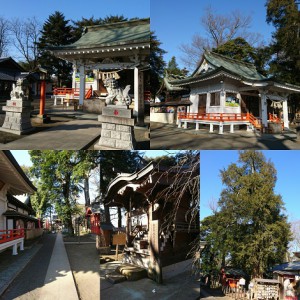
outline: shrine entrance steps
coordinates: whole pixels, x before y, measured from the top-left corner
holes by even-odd
[[[114,272],[109,273],[105,276],[108,281],[114,284],[127,280],[130,281],[134,281],[149,277],[147,275],[147,270],[143,268],[134,265],[128,264],[123,264],[119,266],[118,266]]]

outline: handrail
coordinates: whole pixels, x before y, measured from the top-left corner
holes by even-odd
[[[224,122],[237,121],[242,121],[249,122],[254,126],[257,128],[261,128],[261,121],[253,116],[251,113],[205,113],[199,114],[201,113],[191,113],[179,112],[178,115],[178,120],[196,120]]]
[[[75,96],[79,96],[80,92],[80,89],[78,88],[54,88],[53,91],[53,95],[60,95],[73,94]],[[87,88],[86,90],[85,88],[85,93],[87,93],[90,89],[91,88]]]
[[[25,229],[23,228],[19,228],[21,229],[14,229],[4,230],[0,230],[0,244],[4,243],[21,238],[25,236]]]

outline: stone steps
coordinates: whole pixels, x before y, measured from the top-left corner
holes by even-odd
[[[139,280],[145,278],[147,278],[147,273],[146,269],[134,265],[128,264],[121,264],[115,271],[124,276],[125,276],[128,281],[134,281]]]
[[[106,274],[105,277],[110,283],[115,284],[128,280],[125,278],[127,277],[123,275],[118,272],[114,271],[114,272]]]

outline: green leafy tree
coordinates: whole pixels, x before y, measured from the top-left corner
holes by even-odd
[[[47,197],[47,202],[54,205],[59,218],[67,225],[69,234],[73,235],[74,231],[72,223],[72,216],[77,210],[76,203],[80,190],[78,183],[82,181],[83,178],[75,171],[80,162],[76,151],[53,151],[49,150],[45,151],[35,150],[31,150],[30,154],[33,165],[31,168],[31,174],[39,181],[37,197],[41,197],[38,201],[42,207],[47,205],[45,202],[45,197]]]
[[[290,227],[284,214],[284,205],[281,196],[274,192],[277,177],[275,168],[273,164],[265,158],[261,152],[253,151],[245,151],[240,153],[238,164],[234,163],[228,166],[228,168],[221,171],[222,182],[225,186],[218,202],[218,207],[213,216],[203,219],[201,230],[202,237],[207,240],[208,246],[202,257],[207,269],[218,268],[228,262],[234,267],[241,268],[253,277],[262,277],[269,267],[284,260],[291,237]]]
[[[164,69],[166,65],[165,60],[164,62],[163,55],[167,52],[161,48],[161,43],[158,39],[154,32],[150,32],[150,45],[151,49],[150,56],[150,91],[153,98],[154,98],[158,91],[160,87],[162,78],[164,74]]]
[[[273,39],[271,47],[273,56],[274,58],[270,65],[271,71],[274,75],[289,83],[300,84],[300,14],[295,0],[268,0],[266,4],[267,12],[267,22],[275,27],[275,31],[273,34]]]
[[[165,69],[168,74],[178,75],[182,76],[186,76],[188,72],[188,70],[184,68],[185,69],[180,69],[177,63],[176,58],[174,55],[168,63],[166,69]]]
[[[249,44],[246,40],[240,37],[236,38],[228,41],[217,48],[212,50],[215,52],[223,55],[228,56],[234,59],[240,60],[246,62],[253,62],[254,50],[255,49],[251,46]]]
[[[67,62],[52,55],[48,48],[50,46],[59,46],[71,44],[74,40],[73,28],[69,24],[69,20],[66,20],[64,15],[60,12],[56,11],[54,14],[50,15],[44,24],[41,32],[41,36],[38,43],[39,52],[40,54],[39,59],[39,63],[43,66],[50,70],[51,74],[55,74],[57,77],[59,86],[68,85],[71,81],[72,64]]]

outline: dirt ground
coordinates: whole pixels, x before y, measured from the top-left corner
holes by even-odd
[[[64,237],[65,246],[76,285],[81,300],[100,299],[100,271],[99,256],[98,252],[96,248],[95,240],[93,236],[89,234],[81,235],[78,241],[78,237]]]

